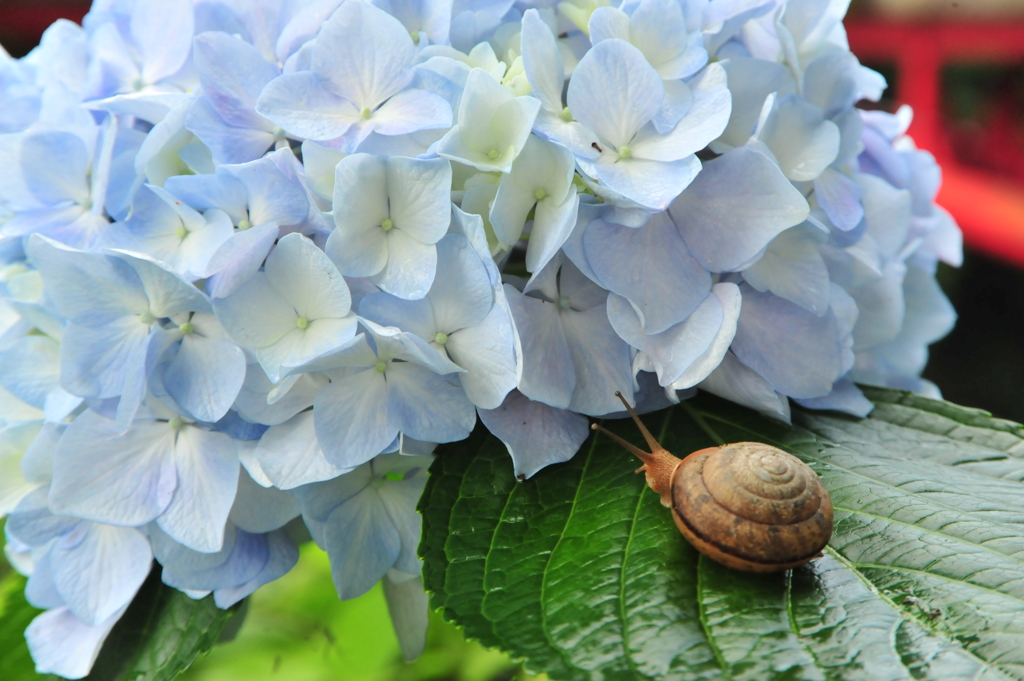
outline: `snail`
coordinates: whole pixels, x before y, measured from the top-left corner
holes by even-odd
[[[672,509],[674,521],[682,534],[701,553],[722,564],[742,571],[766,573],[795,568],[819,556],[832,534],[833,510],[829,494],[811,468],[795,457],[775,447],[761,443],[743,442],[698,450],[680,460],[659,444],[620,393],[616,392],[652,450],[647,453],[596,423],[590,428],[603,432],[641,460],[643,464],[636,472],[645,472],[648,486],[660,496],[662,504]]]

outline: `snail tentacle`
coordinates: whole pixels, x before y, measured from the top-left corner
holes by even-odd
[[[677,469],[682,462],[664,448],[650,432],[620,392],[616,390],[616,394],[641,432],[651,451],[644,451],[598,424],[592,424],[591,429],[604,433],[640,459],[644,463],[635,472],[644,472],[648,486],[661,497],[661,503],[667,507],[671,507],[672,481]]]

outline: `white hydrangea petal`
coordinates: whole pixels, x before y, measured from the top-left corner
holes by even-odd
[[[53,340],[44,336],[33,335],[20,338],[0,353],[0,385],[25,402],[39,408],[43,408],[48,395],[59,387],[60,375],[60,366],[59,345]]]
[[[616,193],[635,205],[639,205],[648,212],[659,212],[664,210],[697,178],[701,168],[701,162],[695,156],[691,155],[672,162],[653,161],[636,157],[611,163],[601,163],[594,166],[602,183]],[[609,197],[614,202],[616,196]]]
[[[527,271],[534,273],[540,272],[555,255],[569,237],[576,224],[581,195],[573,188],[562,202],[557,203],[552,199],[546,199],[537,203],[534,222],[530,235],[525,262]]]
[[[627,342],[646,354],[658,375],[660,385],[666,386],[677,380],[697,359],[709,349],[724,320],[724,313],[716,296],[708,295],[697,309],[685,320],[658,334],[645,334],[635,311],[625,298],[613,294],[609,296],[607,314],[617,334]]]
[[[398,20],[369,3],[358,1],[344,4],[323,24],[314,44],[311,59],[312,70],[327,81],[332,91],[352,102],[357,108],[368,107],[372,109],[405,87],[411,77],[410,66],[416,52],[409,33]]]
[[[291,304],[271,285],[265,273],[257,272],[240,288],[231,295],[214,300],[214,308],[218,318],[232,338],[244,346],[255,348],[267,347],[277,342],[288,333],[295,329],[298,316]]]
[[[373,130],[378,134],[394,136],[407,134],[426,129],[448,129],[452,124],[452,112],[450,104],[437,94],[425,90],[413,89],[401,92],[389,99],[374,112],[371,120]]]
[[[422,520],[416,508],[426,482],[426,475],[421,471],[406,473],[401,480],[389,480],[378,488],[378,494],[391,520],[400,535],[401,549],[392,569],[408,574],[415,574],[419,572],[422,564],[417,554],[417,550],[420,543]]]
[[[195,22],[192,7],[186,4],[150,2],[144,2],[137,5],[131,13],[129,26],[134,45],[139,52],[142,69],[141,76],[144,83],[151,84],[173,75],[185,64],[189,57]]]
[[[437,244],[437,268],[444,275],[436,278],[426,298],[430,301],[437,330],[449,334],[481,323],[493,307],[494,297],[486,266],[466,238],[460,235],[448,235]]]
[[[210,302],[204,294],[187,280],[147,255],[131,253],[112,249],[111,253],[128,263],[139,277],[149,302],[149,311],[157,317],[169,317],[173,314],[186,311],[195,312],[211,312]]]
[[[663,82],[665,89],[665,97],[661,108],[652,120],[653,125],[658,134],[664,135],[672,131],[691,108],[694,102],[693,91],[681,80],[667,80]]]
[[[727,74],[722,65],[716,63],[708,66],[688,84],[694,99],[686,113],[675,127],[666,135],[655,135],[656,129],[650,126],[641,131],[630,147],[634,156],[652,160],[671,161],[696,153],[722,134],[729,121],[732,103],[732,97],[727,85]]]
[[[271,222],[238,232],[219,246],[207,264],[207,275],[206,290],[211,298],[223,298],[237,291],[260,267],[280,234],[279,227]]]
[[[836,159],[840,149],[840,129],[834,122],[825,119],[820,109],[794,97],[780,102],[765,129],[758,136],[771,150],[787,178],[793,181],[807,181],[815,179]]]
[[[444,159],[418,159],[395,157],[387,161],[386,177],[390,217],[395,227],[424,244],[435,244],[446,232],[451,219],[450,196],[452,173],[450,163]]]
[[[847,379],[841,379],[834,384],[832,391],[827,395],[822,397],[796,400],[804,408],[838,411],[850,414],[864,419],[873,410],[874,404],[868,399],[864,395],[854,383]]]
[[[437,247],[431,244],[425,244],[407,235],[403,230],[393,229],[385,234],[388,257],[387,263],[380,272],[371,276],[371,281],[383,290],[402,298],[411,299],[423,298],[428,292],[435,278],[437,258]]]
[[[523,148],[541,105],[540,101],[532,97],[515,97],[483,69],[475,68],[470,72],[460,104],[458,124],[438,142],[437,152],[440,156],[469,165],[483,171],[509,172],[513,161]]]
[[[861,202],[862,191],[859,185],[852,179],[843,173],[833,168],[825,168],[818,177],[814,179],[815,198],[830,220],[837,228],[843,231],[852,230],[860,224],[864,216],[864,209]]]
[[[148,309],[148,300],[136,273],[124,262],[108,256],[84,253],[38,235],[33,235],[27,242],[27,255],[42,275],[47,294],[60,315],[72,322],[84,315],[93,326],[130,314],[140,314]]]
[[[555,37],[536,9],[531,8],[524,13],[522,21],[521,46],[524,69],[536,97],[540,99],[545,110],[551,112],[560,113],[562,108],[562,92],[565,76],[563,63]]]
[[[311,321],[327,318],[344,318],[351,310],[351,297],[347,284],[330,259],[306,237],[292,232],[279,240],[277,246],[267,259],[264,269],[268,283],[291,304],[299,316]]]
[[[284,530],[277,530],[262,536],[265,543],[268,556],[263,568],[250,580],[238,586],[222,588],[214,590],[214,600],[217,607],[225,609],[234,605],[252,593],[261,586],[285,575],[297,564],[299,556],[298,548]]]
[[[600,42],[583,57],[573,73],[567,93],[568,106],[575,118],[617,148],[630,143],[638,130],[651,120],[661,106],[665,94],[661,78],[648,63],[641,52],[625,41],[614,39]]]
[[[22,460],[25,452],[36,438],[41,428],[39,423],[5,425],[0,431],[0,517],[5,516],[13,510],[22,498],[38,486],[22,469]]]
[[[797,92],[797,87],[791,72],[785,65],[763,59],[742,57],[729,59],[723,66],[727,73],[729,89],[732,96],[732,107],[729,121],[720,138],[712,146],[716,152],[721,153],[729,149],[745,145],[753,133],[764,103],[767,96],[774,92],[780,97]]]
[[[604,40],[617,39],[630,42],[630,17],[622,11],[613,7],[597,7],[590,16],[587,27],[589,31],[590,39],[593,46]]]

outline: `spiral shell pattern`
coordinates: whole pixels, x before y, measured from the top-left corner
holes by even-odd
[[[743,442],[695,452],[681,463],[672,478],[672,506],[677,526],[696,548],[710,557],[729,566],[748,571],[771,572],[798,566],[810,560],[822,550],[831,536],[833,516],[831,499],[813,470],[794,456],[766,444]]]

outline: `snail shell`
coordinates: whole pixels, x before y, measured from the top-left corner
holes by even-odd
[[[676,525],[689,542],[702,553],[727,566],[750,572],[773,572],[797,567],[818,556],[832,535],[833,511],[830,497],[812,469],[797,458],[777,448],[760,443],[742,442],[695,452],[678,464],[671,478],[671,505]]]
[[[651,449],[648,453],[594,423],[592,428],[603,432],[645,462],[636,472],[645,472],[648,485],[661,496],[662,504],[671,508],[677,528],[696,549],[710,558],[729,567],[748,572],[774,572],[801,566],[819,555],[832,535],[833,510],[829,494],[811,468],[795,457],[775,447],[761,443],[741,442],[697,451],[681,460],[665,450],[649,432],[620,393],[616,392],[637,424]]]

